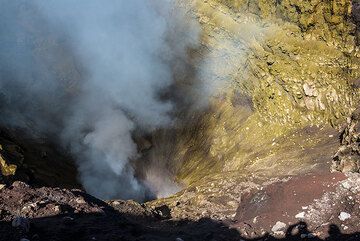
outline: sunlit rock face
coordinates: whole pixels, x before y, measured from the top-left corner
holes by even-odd
[[[224,1],[220,0],[198,1],[194,0],[182,4],[189,6],[202,25],[202,46],[198,49],[194,60],[198,81],[214,88],[205,89],[211,94],[207,108],[179,114],[181,120],[175,129],[156,133],[152,138],[153,148],[147,153],[161,163],[166,163],[184,189],[171,197],[154,201],[149,205],[160,206],[165,204],[170,207],[174,218],[193,218],[210,217],[216,219],[232,219],[245,193],[250,193],[272,183],[287,181],[289,176],[302,178],[309,173],[315,176],[328,175],[334,155],[339,149],[332,166],[334,171],[358,170],[358,122],[356,111],[360,99],[359,84],[360,71],[357,23],[359,7],[356,1],[261,1]],[[341,161],[349,158],[348,151],[354,154],[351,161]],[[344,133],[341,138],[343,143],[339,150],[340,134]]]
[[[203,27],[202,46],[197,49],[191,64],[196,67],[196,81],[203,84],[199,90],[201,94],[210,93],[209,106],[192,111],[185,110],[180,113],[177,128],[156,133],[152,138],[153,147],[148,153],[150,161],[165,163],[176,176],[178,182],[186,185],[194,183],[207,176],[214,177],[217,172],[222,177],[224,172],[250,173],[259,172],[269,175],[293,174],[308,171],[316,167],[325,167],[338,147],[337,131],[359,103],[359,89],[354,88],[354,80],[360,77],[357,42],[357,31],[353,11],[355,4],[348,1],[220,1],[192,1],[182,2],[182,6],[190,8]]]

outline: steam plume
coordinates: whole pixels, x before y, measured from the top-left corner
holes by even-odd
[[[181,9],[176,9],[176,3],[172,0],[110,0],[106,1],[92,0],[70,0],[24,1],[0,0],[3,13],[0,17],[0,65],[1,109],[5,114],[2,120],[3,124],[8,124],[33,130],[34,132],[55,135],[77,157],[82,183],[88,192],[102,198],[131,198],[139,200],[146,198],[146,188],[135,176],[130,161],[140,155],[132,137],[134,132],[149,132],[155,129],[171,125],[172,121],[170,114],[174,107],[171,98],[161,98],[161,93],[167,90],[173,83],[173,69],[178,59],[187,58],[187,49],[198,44],[199,29],[196,23],[192,22]]]

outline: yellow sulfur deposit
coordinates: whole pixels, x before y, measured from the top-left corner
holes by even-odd
[[[0,153],[0,164],[1,174],[4,176],[8,176],[15,175],[17,167],[16,165],[11,165],[13,164],[8,165],[6,161]],[[2,146],[0,144],[0,150],[2,150]]]

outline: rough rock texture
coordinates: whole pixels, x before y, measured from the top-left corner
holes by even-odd
[[[338,151],[334,157],[332,168],[333,171],[350,172],[360,172],[360,112],[360,108],[358,108],[348,120],[348,124],[343,132],[341,136],[341,145]]]
[[[355,82],[360,76],[359,48],[356,44],[357,28],[356,29],[357,2],[332,0],[326,1],[228,1],[214,0],[202,1],[192,0],[180,2],[181,7],[187,8],[199,19],[203,29],[202,46],[195,51],[192,65],[206,84],[215,86],[209,108],[203,111],[179,113],[179,125],[173,130],[160,131],[152,136],[152,148],[146,152],[149,163],[164,163],[176,176],[178,182],[187,185],[197,182],[203,178],[224,172],[249,173],[264,171],[271,175],[292,174],[309,171],[312,167],[331,161],[331,157],[322,155],[326,153],[335,153],[338,148],[338,137],[337,130],[358,106],[360,94]]]
[[[194,187],[190,187],[174,196],[167,199],[154,201],[145,205],[154,208],[158,205],[167,205],[170,209],[171,217],[176,220],[188,219],[193,220],[210,217],[215,220],[220,220],[239,231],[244,238],[257,238],[269,233],[278,238],[283,238],[289,233],[301,233],[306,238],[314,238],[325,239],[329,237],[329,229],[338,233],[354,234],[360,230],[359,221],[360,208],[359,204],[360,178],[359,174],[350,174],[346,176],[341,173],[318,172],[303,175],[291,176],[268,180],[257,176],[245,177],[236,180],[231,177],[225,179],[217,180]],[[348,240],[339,238],[333,240]],[[223,182],[221,186],[218,182]]]
[[[359,222],[359,201],[358,197],[359,193],[359,176],[357,175],[346,177],[340,174],[323,174],[321,175],[310,175],[299,177],[295,177],[281,183],[276,183],[266,186],[257,192],[246,195],[243,199],[237,211],[237,215],[234,219],[240,221],[235,225],[239,225],[241,230],[246,232],[249,227],[256,230],[257,235],[265,231],[272,232],[276,235],[281,236],[286,234],[277,230],[269,230],[279,221],[283,223],[288,227],[299,221],[304,222],[312,235],[325,239],[330,225],[336,225],[342,232],[351,233],[358,231],[360,229]],[[341,213],[346,213],[350,218],[343,220],[339,217]]]
[[[97,240],[101,241],[130,240],[151,240],[155,241],[166,240],[176,241],[181,240],[238,240],[242,237],[236,230],[230,229],[225,224],[208,219],[203,219],[196,222],[184,220],[178,222],[170,220],[158,209],[152,210],[132,201],[113,201],[106,203],[88,195],[79,190],[70,190],[55,188],[44,188],[34,189],[22,182],[16,182],[11,186],[0,189],[0,241],[6,241],[19,240],[24,238],[33,241],[47,241],[51,240],[62,241],[82,241]]]
[[[33,136],[29,137],[27,134],[20,130],[5,128],[0,128],[0,182],[10,183],[16,180],[20,180],[36,186],[49,186],[56,187],[77,188],[81,187],[77,179],[77,172],[75,164],[71,157],[69,155],[58,150],[57,145],[47,138],[34,138]]]
[[[202,24],[204,30],[203,45],[198,51],[200,56],[205,56],[212,67],[206,78],[219,83],[221,87],[211,99],[211,105],[205,113],[190,114],[176,130],[160,133],[153,138],[154,148],[150,150],[153,156],[174,162],[177,180],[187,186],[184,190],[171,197],[148,203],[154,207],[167,204],[174,218],[191,218],[210,217],[214,219],[225,219],[238,218],[237,225],[250,235],[259,236],[265,231],[270,232],[277,221],[283,222],[288,226],[300,217],[307,214],[296,198],[291,199],[291,193],[283,193],[282,187],[292,192],[299,189],[299,199],[303,199],[303,206],[314,207],[319,204],[317,200],[326,200],[339,184],[331,182],[342,174],[328,174],[334,153],[339,149],[339,131],[346,120],[359,105],[360,94],[357,81],[360,76],[356,20],[358,5],[349,1],[218,1],[190,1],[192,10]],[[246,209],[251,214],[256,213],[254,203],[256,192],[267,188],[276,196],[283,197],[259,210],[259,215],[267,215],[264,222],[258,217],[246,217]],[[317,217],[323,217],[322,222],[305,220],[314,233],[318,225],[326,227],[337,221],[341,208],[336,209],[337,201],[332,195],[330,212],[339,212],[328,216],[317,213]],[[350,228],[346,224],[344,230],[358,231],[360,227],[355,225]],[[345,201],[347,193],[336,197]],[[250,222],[259,222],[258,230]],[[285,206],[280,202],[290,196]],[[256,202],[262,205],[265,201],[260,198]],[[356,199],[358,191],[350,197]],[[283,186],[277,182],[291,183]],[[279,234],[284,234],[286,230],[280,230]],[[356,209],[352,215],[358,215]],[[313,181],[319,185],[311,185]],[[322,231],[321,237],[327,232]],[[211,65],[212,61],[218,64]]]
[[[177,207],[164,205],[156,207],[151,207],[147,204],[141,205],[132,201],[115,200],[106,202],[97,199],[79,190],[70,190],[55,188],[41,188],[35,189],[22,182],[15,182],[10,186],[0,187],[0,240],[5,241],[26,239],[34,241],[46,241],[50,240],[65,241],[99,240],[103,241],[126,240],[170,240],[174,241],[185,240],[195,241],[202,240],[208,241],[257,240],[356,240],[360,239],[359,226],[360,210],[359,206],[360,176],[355,174],[347,177],[341,174],[327,174],[318,176],[307,176],[274,180],[245,188],[250,182],[240,183],[238,207],[233,210],[234,216],[219,221],[205,217],[194,212],[187,218],[179,218],[179,209],[196,206],[196,204],[183,206],[183,200],[179,200]],[[213,209],[209,206],[205,209],[213,213],[224,214],[224,210],[218,209]],[[217,200],[218,203],[225,203],[227,200]],[[306,181],[309,185],[298,185]]]

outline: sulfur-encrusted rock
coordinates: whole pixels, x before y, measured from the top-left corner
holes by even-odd
[[[157,156],[155,162],[171,162],[172,171],[177,174],[177,180],[182,183],[191,184],[210,174],[219,173],[223,171],[250,172],[277,170],[277,173],[292,173],[306,170],[316,162],[321,162],[318,157],[323,156],[322,161],[331,159],[331,155],[322,156],[325,149],[335,152],[337,148],[337,132],[333,128],[339,128],[357,107],[360,99],[360,90],[356,86],[356,80],[360,78],[359,50],[356,44],[357,31],[355,18],[357,5],[349,1],[337,0],[322,1],[318,0],[305,1],[287,0],[279,1],[211,0],[205,1],[191,0],[181,2],[182,6],[188,7],[199,20],[202,25],[203,34],[201,47],[197,50],[200,56],[193,61],[198,70],[205,78],[204,83],[209,85],[216,81],[216,90],[210,100],[210,107],[204,112],[187,114],[179,113],[182,117],[179,125],[173,130],[156,133],[152,139],[152,148],[146,152],[150,156]],[[265,170],[264,165],[273,167]]]

